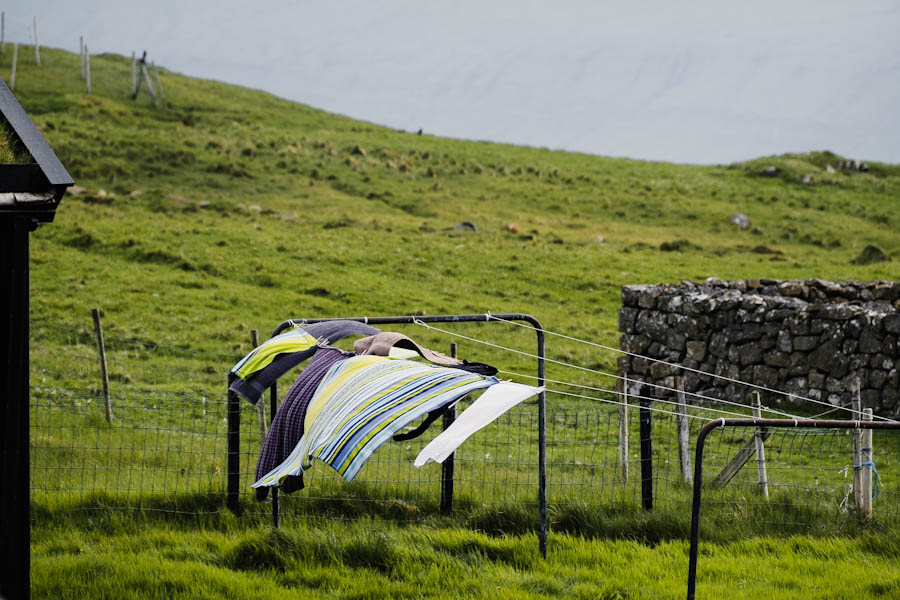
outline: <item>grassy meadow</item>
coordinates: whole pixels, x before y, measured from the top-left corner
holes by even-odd
[[[34,458],[52,475],[33,498],[32,584],[34,598],[317,597],[681,598],[687,571],[686,510],[650,516],[581,507],[553,514],[547,562],[538,558],[531,512],[489,508],[453,517],[338,513],[330,520],[309,509],[276,533],[259,512],[237,519],[211,499],[222,484],[191,463],[193,452],[206,452],[221,463],[221,415],[196,404],[187,413],[208,438],[182,436],[163,442],[175,458],[145,455],[140,446],[156,448],[162,431],[184,431],[184,407],[148,425],[139,410],[150,392],[175,406],[187,396],[222,400],[226,371],[249,348],[250,329],[266,334],[285,318],[499,312],[530,312],[550,330],[616,347],[621,285],[719,278],[899,279],[898,262],[854,263],[868,244],[900,257],[900,166],[868,162],[869,172],[828,170],[844,158],[827,151],[768,157],[732,165],[697,166],[647,162],[419,135],[360,122],[252,90],[160,71],[168,109],[155,108],[146,95],[130,100],[130,60],[113,54],[92,57],[93,95],[85,94],[77,55],[42,48],[42,66],[19,60],[15,94],[76,181],[51,223],[31,234],[32,383],[37,401],[31,419],[42,427]],[[883,523],[851,533],[841,523],[806,536],[785,527],[769,537],[746,515],[718,520],[703,535],[698,596],[712,598],[891,598],[900,595],[897,528]],[[71,463],[88,459],[147,511],[69,510],[45,490],[83,485]],[[102,308],[114,393],[133,401],[110,428],[92,403],[97,388],[90,308]],[[614,373],[615,353],[550,337],[548,357]],[[453,331],[532,352],[534,334],[503,324],[472,324]],[[198,516],[163,513],[152,509],[183,474],[192,474]],[[460,356],[521,373],[533,372],[533,360],[460,340]],[[550,364],[549,378],[610,388],[611,378]],[[401,330],[442,351],[451,337],[412,326]],[[585,433],[579,441],[613,462],[615,447]],[[143,484],[122,481],[112,465],[153,473]],[[550,396],[554,408],[591,409],[591,401]],[[479,447],[469,463],[486,474],[497,468],[480,457],[499,450]],[[380,474],[347,494],[379,495]],[[741,231],[728,221],[732,213],[747,213],[752,225]],[[500,476],[491,494],[516,487]],[[0,76],[8,77],[10,52],[0,58]],[[81,504],[116,505],[88,494]]]

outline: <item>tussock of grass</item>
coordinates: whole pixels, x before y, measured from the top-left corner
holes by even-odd
[[[690,523],[688,514],[676,514],[663,510],[648,512],[632,506],[612,506],[599,508],[576,504],[555,508],[552,515],[553,530],[591,539],[628,539],[644,544],[655,545],[665,540],[684,540],[688,535]]]
[[[21,147],[16,145],[13,131],[6,122],[0,121],[0,164],[24,164],[34,162],[30,154]]]

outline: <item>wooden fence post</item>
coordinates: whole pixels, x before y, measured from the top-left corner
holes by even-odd
[[[79,51],[80,69],[80,76],[83,80],[85,77],[84,52],[84,47],[83,36],[79,36],[79,45],[80,53]]]
[[[94,324],[99,360],[102,385],[103,402],[106,421],[111,424],[113,418],[109,388],[109,380],[106,354],[99,309],[94,307],[91,311]]]
[[[141,70],[145,80],[149,93],[154,104],[154,106],[158,106],[158,100],[157,95],[154,90],[154,87],[147,68],[145,63],[141,63]]]
[[[266,417],[265,403],[261,398],[257,403],[256,408],[257,406],[258,427],[260,434],[261,441],[265,440],[267,432]],[[257,329],[251,329],[250,334],[251,340],[251,348],[254,349],[259,346],[259,335]]]
[[[865,429],[861,431],[860,462],[855,465],[855,469],[861,473],[861,493],[862,499],[861,514],[866,519],[871,519],[873,508],[872,502],[873,498],[873,466],[872,429]],[[873,410],[870,408],[865,408],[862,421],[871,421],[873,417]]]
[[[621,392],[622,403],[619,406],[619,430],[618,461],[624,483],[628,481],[629,473],[629,434],[628,411],[628,378],[619,381]]]
[[[18,45],[16,42],[14,45],[11,74],[10,83],[10,90],[15,91],[15,84],[17,64]]]
[[[685,482],[689,484],[693,482],[693,472],[691,464],[690,451],[690,433],[689,420],[687,414],[687,405],[683,387],[683,377],[678,377],[677,388],[678,386],[678,409],[676,418],[678,427],[678,444],[680,463],[682,474]]]
[[[756,449],[756,457],[759,487],[762,494],[767,502],[769,499],[769,494],[767,478],[767,468],[765,454],[764,443],[765,439],[760,428],[755,429],[754,437]],[[759,392],[753,392],[752,395],[753,414],[754,418],[761,419],[761,398]]]
[[[862,483],[862,469],[858,466],[862,464],[861,453],[862,431],[858,429],[854,429],[852,435],[852,453],[853,483],[854,505],[859,513],[862,513],[863,506]],[[859,389],[858,387],[857,394],[851,401],[851,406],[853,413],[853,420],[862,420],[861,398]]]
[[[87,94],[92,94],[91,77],[90,56],[88,48],[86,44],[84,48],[85,56],[86,82],[86,86]]]
[[[38,40],[36,15],[33,19],[34,42],[35,46],[35,54],[36,64],[40,67],[40,49]]]
[[[653,507],[653,467],[652,444],[652,421],[651,400],[646,397],[640,397],[639,404],[640,443],[641,461],[641,488],[642,506],[645,511],[651,511]],[[642,386],[639,386],[637,396],[642,390]]]
[[[158,71],[154,63],[151,63],[151,67],[157,86],[157,90],[159,95],[160,103],[163,108],[166,108],[166,103],[161,82]]]

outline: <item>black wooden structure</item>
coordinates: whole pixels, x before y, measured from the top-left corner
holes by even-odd
[[[34,162],[19,164],[0,164],[0,370],[0,489],[0,573],[0,597],[12,600],[30,597],[30,512],[29,433],[29,235],[40,223],[52,221],[61,198],[73,181],[5,83],[0,78],[0,118],[17,153],[27,153]]]

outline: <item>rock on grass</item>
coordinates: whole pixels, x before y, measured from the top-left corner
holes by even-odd
[[[888,262],[892,260],[891,255],[875,245],[870,245],[866,246],[860,254],[850,262],[853,264],[862,265],[872,264],[879,262]]]

